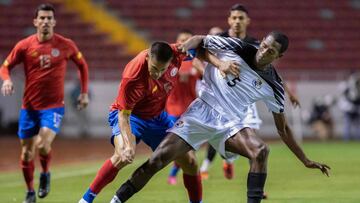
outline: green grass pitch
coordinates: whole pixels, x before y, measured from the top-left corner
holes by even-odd
[[[262,202],[269,203],[360,203],[360,143],[346,143],[337,142],[333,143],[307,143],[303,145],[305,151],[309,158],[318,161],[324,162],[332,167],[330,179],[317,170],[305,168],[282,143],[270,144],[271,149],[268,167],[268,177],[265,190],[269,195],[269,199]],[[38,199],[39,203],[76,203],[87,188],[103,161],[59,166],[52,169],[52,191],[46,199]],[[237,160],[235,166],[235,179],[230,181],[223,177],[221,159],[217,156],[215,163],[211,168],[209,180],[203,181],[203,203],[235,203],[246,202],[246,178],[248,170],[248,162],[243,157]],[[155,176],[146,187],[132,198],[129,203],[146,202],[169,203],[182,203],[187,202],[187,195],[182,183],[181,173],[177,186],[167,186],[166,179],[169,167]],[[23,202],[25,191],[22,174],[18,172],[4,172],[0,174],[0,203]],[[106,187],[95,200],[99,203],[108,203],[119,185],[129,177],[130,173],[144,161],[146,157],[137,157],[135,163],[120,171],[115,181]],[[200,160],[203,156],[203,151],[197,154]],[[39,183],[35,181],[35,188]],[[35,177],[38,178],[38,170]]]

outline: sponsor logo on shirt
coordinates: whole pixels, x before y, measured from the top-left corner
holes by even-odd
[[[262,83],[263,83],[261,79],[257,78],[258,79],[254,79],[252,82],[253,86],[258,89],[260,89],[262,85]]]
[[[176,67],[172,69],[170,73],[171,77],[172,77],[176,76],[178,72],[178,68]]]
[[[38,56],[38,52],[36,51],[35,51],[30,54],[32,58],[33,57],[37,57]]]
[[[60,54],[60,50],[55,48],[54,47],[51,51],[51,55],[54,57],[58,57]]]

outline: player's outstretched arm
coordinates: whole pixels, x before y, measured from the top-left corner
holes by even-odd
[[[329,176],[329,173],[330,167],[325,164],[319,163],[308,159],[302,149],[296,142],[294,138],[293,134],[287,123],[287,122],[283,113],[273,113],[273,115],[276,127],[281,138],[288,147],[307,168],[316,168],[321,170],[323,174]]]
[[[196,49],[201,43],[206,36],[204,35],[196,35],[192,37],[186,41],[182,44],[181,43],[178,47],[178,49],[184,53],[186,53],[191,49]]]

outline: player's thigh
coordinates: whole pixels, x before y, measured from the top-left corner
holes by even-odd
[[[41,145],[51,145],[51,144],[55,138],[56,137],[56,133],[51,129],[47,127],[41,127],[38,136],[38,144]]]
[[[59,133],[61,124],[64,114],[64,107],[59,107],[61,108],[54,108],[42,110],[39,111],[40,121],[40,128],[47,128],[44,133],[48,133],[48,129],[51,129],[55,134],[55,135]]]
[[[225,143],[225,147],[226,151],[229,151],[246,157],[251,159],[257,151],[261,147],[266,145],[263,141],[263,140],[258,137],[253,129],[249,128],[244,128],[237,133],[233,136],[227,139]]]
[[[40,120],[38,111],[32,110],[21,109],[19,114],[19,118],[18,135],[20,139],[26,139],[31,138],[37,135],[39,131],[39,126]]]

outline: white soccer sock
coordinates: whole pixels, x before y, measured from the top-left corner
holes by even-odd
[[[202,163],[200,170],[200,172],[204,172],[208,171],[208,169],[210,165],[211,162],[207,159],[205,159]]]

